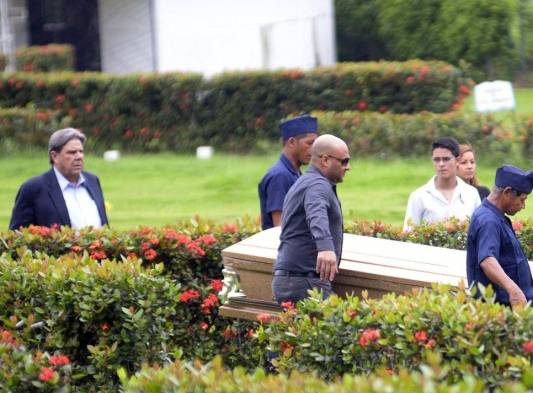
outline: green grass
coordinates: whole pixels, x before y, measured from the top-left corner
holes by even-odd
[[[112,206],[108,213],[112,227],[123,229],[131,228],[140,225],[158,226],[189,218],[198,213],[202,217],[224,222],[246,215],[258,218],[259,210],[257,184],[267,169],[277,158],[277,154],[262,156],[217,155],[210,161],[198,161],[192,156],[165,154],[155,155],[131,155],[111,163],[94,156],[86,156],[86,169],[100,176],[106,200]],[[379,220],[398,225],[402,224],[406,202],[410,192],[426,182],[432,174],[432,166],[429,159],[399,159],[387,161],[376,159],[358,160],[356,155],[352,154],[355,158],[352,168],[338,189],[346,219],[359,218]],[[16,192],[23,181],[48,169],[45,152],[0,158],[0,230],[7,228]],[[491,185],[495,168],[493,165],[481,165],[479,169],[480,178],[485,185]],[[533,207],[529,206],[517,216],[523,218],[533,217]]]

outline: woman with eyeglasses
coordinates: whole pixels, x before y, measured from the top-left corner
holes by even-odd
[[[459,144],[459,156],[457,164],[457,176],[464,180],[468,184],[476,188],[481,200],[485,199],[490,193],[490,191],[487,187],[480,185],[476,175],[476,165],[475,154],[471,145],[467,144]]]
[[[443,137],[432,143],[432,159],[435,171],[435,175],[424,185],[411,193],[408,201],[404,223],[404,231],[411,229],[413,225],[419,225],[423,223],[430,223],[447,220],[453,217],[462,220],[469,218],[473,212],[481,203],[477,190],[457,176],[457,162],[459,155],[459,144],[453,137]]]

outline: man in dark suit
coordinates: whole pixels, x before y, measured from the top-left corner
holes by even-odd
[[[84,157],[83,145],[87,137],[77,129],[67,128],[54,132],[50,138],[48,148],[51,170],[29,180],[21,186],[16,197],[9,228],[13,230],[32,225],[45,226],[49,227],[55,224],[70,226],[77,229],[89,226],[96,228],[108,224],[103,195],[99,180],[95,175],[83,171]]]

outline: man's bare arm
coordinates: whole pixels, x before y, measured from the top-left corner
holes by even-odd
[[[490,281],[506,290],[509,296],[509,301],[513,307],[519,304],[525,305],[528,302],[524,294],[517,284],[506,274],[498,262],[494,257],[487,257],[482,261],[480,265],[483,271],[489,279]]]

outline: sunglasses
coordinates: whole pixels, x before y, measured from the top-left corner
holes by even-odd
[[[339,158],[331,155],[325,154],[322,156],[328,156],[326,157],[332,158],[338,161],[341,165],[345,167],[348,166],[348,165],[350,161],[350,157],[344,158]]]
[[[446,163],[452,160],[454,158],[450,156],[446,156],[444,157],[432,157],[432,161],[436,163],[442,162]]]

